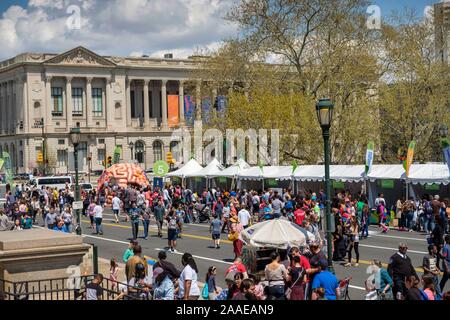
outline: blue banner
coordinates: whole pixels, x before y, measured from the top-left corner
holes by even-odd
[[[220,114],[225,112],[227,107],[227,97],[225,96],[218,96],[217,99],[217,112]]]
[[[449,146],[447,147],[443,150],[445,159],[447,163],[449,170],[450,173],[450,146]]]
[[[195,115],[195,106],[193,101],[193,97],[188,95],[185,95],[184,98],[184,104],[185,118],[186,124],[191,126],[194,125]]]
[[[164,186],[163,179],[162,177],[154,177],[153,182],[153,188],[158,187],[161,189],[163,189]]]
[[[202,114],[202,120],[204,124],[208,124],[210,123],[211,115],[211,105],[212,105],[210,97],[206,97],[202,98],[201,106]]]

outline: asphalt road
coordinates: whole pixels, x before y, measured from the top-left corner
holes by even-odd
[[[358,267],[344,267],[338,263],[334,263],[336,274],[340,280],[348,276],[352,276],[349,293],[352,300],[363,299],[365,294],[364,287],[364,281],[368,278],[367,269],[371,260],[376,258],[387,264],[389,259],[397,250],[399,242],[406,242],[409,247],[408,253],[420,276],[422,259],[428,249],[424,234],[413,232],[409,233],[392,230],[386,234],[381,234],[376,226],[371,226],[370,231],[370,237],[360,241],[360,261]],[[209,226],[205,224],[184,224],[183,238],[178,240],[177,247],[178,253],[168,253],[168,259],[181,269],[181,255],[187,251],[194,256],[199,269],[199,280],[203,281],[209,266],[216,266],[218,270],[217,282],[219,286],[225,287],[224,279],[226,270],[232,263],[234,257],[232,243],[226,239],[226,235],[222,234],[221,249],[215,249],[209,233]],[[98,246],[99,256],[106,259],[117,257],[120,262],[131,237],[131,228],[130,223],[122,222],[115,224],[110,210],[106,210],[103,223],[104,235],[93,235],[87,218],[83,218],[83,234],[86,243],[91,243]],[[142,247],[145,255],[156,259],[158,251],[167,247],[167,235],[164,231],[164,238],[158,238],[156,225],[151,223],[148,241],[143,239],[143,229],[140,225],[138,241]],[[445,290],[450,290],[450,282],[448,282]]]

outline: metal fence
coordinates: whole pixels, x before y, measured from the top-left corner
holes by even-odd
[[[5,300],[86,300],[86,286],[94,280],[95,275],[87,275],[87,276],[64,278],[58,278],[42,280],[27,281],[13,282],[4,280],[0,280],[0,290]],[[134,287],[127,284],[104,278],[100,285],[103,290],[101,300],[117,300],[121,299],[128,300],[147,300],[151,298],[149,292],[141,288]]]

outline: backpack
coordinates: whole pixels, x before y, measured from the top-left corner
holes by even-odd
[[[171,217],[168,224],[168,229],[171,230],[176,230],[177,228],[177,220],[175,216],[173,217]]]
[[[209,294],[209,290],[208,283],[205,283],[205,284],[202,290],[202,297],[204,300],[208,300]]]
[[[423,300],[429,301],[427,300],[429,300],[427,294],[423,291],[425,290],[419,289],[422,299]]]
[[[259,202],[257,197],[255,197],[257,196],[253,197],[252,201],[253,205],[259,205]]]
[[[428,200],[425,204],[425,213],[429,216],[433,215],[433,209],[431,205],[431,202],[429,201]]]

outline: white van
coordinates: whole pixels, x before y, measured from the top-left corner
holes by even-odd
[[[36,187],[39,189],[48,187],[53,188],[57,188],[57,190],[65,189],[67,184],[69,188],[73,185],[73,180],[71,176],[52,176],[50,177],[36,177],[32,179],[30,183],[31,185]]]

